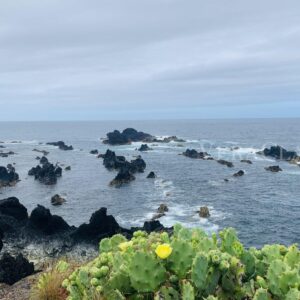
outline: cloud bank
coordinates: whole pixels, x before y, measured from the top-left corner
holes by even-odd
[[[277,0],[254,1],[180,0],[42,0],[13,1],[0,0],[0,120],[79,120],[168,118],[295,117],[300,116],[300,2],[296,0],[281,1]]]

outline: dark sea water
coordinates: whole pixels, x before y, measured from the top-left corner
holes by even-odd
[[[230,226],[237,228],[240,239],[249,246],[275,242],[286,244],[300,242],[300,167],[286,162],[279,162],[257,155],[256,152],[273,144],[278,144],[286,148],[300,152],[300,119],[271,119],[267,120],[217,120],[141,121],[69,122],[27,122],[0,123],[0,140],[7,149],[18,153],[7,158],[0,158],[0,165],[14,164],[22,180],[14,187],[0,189],[0,199],[15,195],[30,211],[39,203],[51,209],[52,213],[60,215],[71,224],[78,225],[89,220],[92,213],[99,208],[104,206],[108,208],[108,213],[113,214],[119,223],[125,227],[140,225],[152,216],[160,203],[168,204],[169,212],[160,221],[168,227],[179,221],[187,226],[199,226],[210,232]],[[114,177],[117,172],[105,170],[101,160],[88,152],[94,148],[104,153],[108,147],[100,141],[110,131],[117,129],[122,130],[127,127],[133,127],[157,136],[175,135],[185,139],[187,143],[173,143],[150,146],[155,149],[141,155],[147,164],[145,174],[136,174],[136,180],[129,184],[120,188],[111,188],[108,184]],[[34,158],[41,153],[31,151],[35,148],[51,151],[47,158],[54,163],[58,162],[73,167],[69,172],[64,171],[62,176],[54,186],[45,186],[27,175],[28,170],[39,162]],[[213,161],[195,160],[180,155],[187,147],[207,151],[216,158],[221,158],[232,161],[236,167],[228,168]],[[135,150],[141,143],[137,143],[130,145],[109,147],[119,155],[124,155],[130,158],[141,153]],[[38,144],[61,140],[74,146],[75,151],[63,151],[51,146]],[[57,193],[67,198],[67,203],[59,207],[50,206],[50,198]],[[203,205],[209,206],[212,216],[208,219],[200,219],[196,212]],[[279,164],[284,171],[280,173],[266,172],[263,167]],[[247,173],[242,178],[233,178],[232,174],[239,170],[243,170]],[[159,176],[155,180],[145,179],[149,171],[153,171]],[[253,161],[252,165],[240,163],[240,159],[249,159]],[[237,150],[230,151],[230,147],[241,147]],[[230,182],[224,182],[224,178],[229,178]],[[10,143],[18,140],[21,143]]]

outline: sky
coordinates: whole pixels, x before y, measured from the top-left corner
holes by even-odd
[[[52,0],[0,0],[0,121],[31,120],[83,120],[152,119],[300,117],[300,0],[229,0]]]

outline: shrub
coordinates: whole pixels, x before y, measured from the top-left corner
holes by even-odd
[[[254,248],[246,249],[239,241],[234,230],[230,228],[219,232],[219,239],[215,233],[210,237],[203,231],[199,229],[187,229],[177,224],[171,237],[166,232],[148,234],[141,231],[135,232],[133,238],[129,241],[123,236],[118,234],[109,239],[103,239],[100,243],[100,255],[96,259],[77,269],[63,282],[63,286],[68,290],[68,300],[110,299],[114,300],[129,299],[159,299],[174,300],[178,299],[189,300],[197,299],[216,300],[244,300],[248,299],[259,300],[300,300],[300,252],[296,245],[288,247],[280,245],[266,245],[260,250]]]
[[[70,264],[64,261],[60,261],[56,264],[51,266],[49,271],[41,274],[38,279],[37,284],[33,287],[31,296],[31,300],[63,300],[67,298],[68,294],[66,290],[62,287],[62,283],[65,277],[70,275],[74,269]]]

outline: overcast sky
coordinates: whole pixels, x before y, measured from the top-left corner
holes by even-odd
[[[278,117],[300,117],[300,0],[251,0],[246,1],[236,0],[77,0],[0,0],[0,120],[73,120],[195,118]]]

